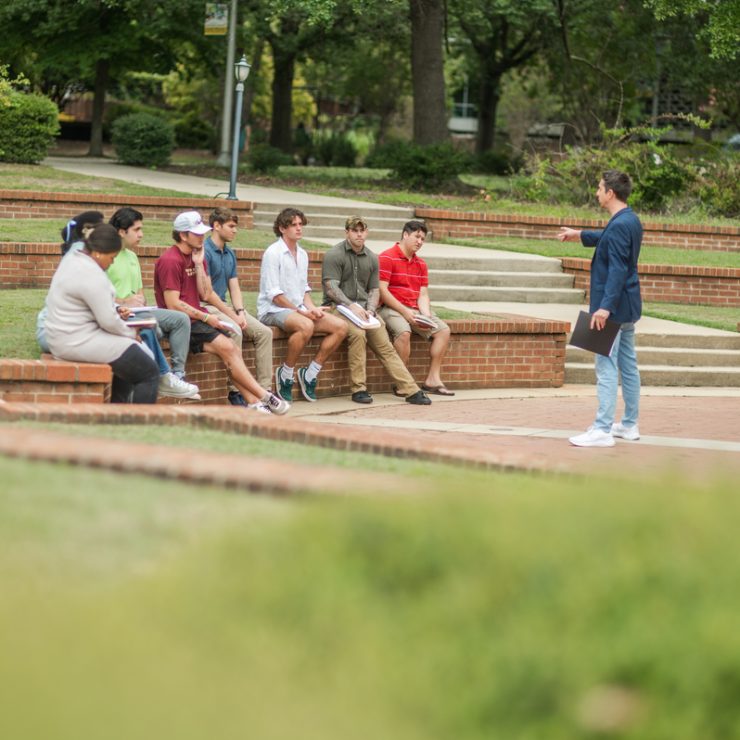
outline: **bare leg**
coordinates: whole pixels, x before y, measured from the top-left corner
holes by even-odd
[[[407,367],[410,355],[410,346],[411,332],[404,332],[399,334],[394,341],[394,347],[400,358]]]
[[[323,317],[315,322],[315,329],[321,332],[326,332],[326,335],[321,342],[319,349],[314,359],[317,364],[322,365],[338,347],[346,337],[348,331],[346,323],[342,320],[326,313]]]
[[[430,387],[434,387],[443,385],[441,378],[441,364],[446,352],[450,337],[450,332],[448,328],[435,333],[431,338],[430,355],[431,360],[430,366],[425,384]]]
[[[262,400],[268,391],[260,386],[245,365],[241,353],[230,339],[223,335],[219,335],[215,340],[203,344],[204,351],[217,355],[224,363],[233,383],[249,403],[255,403]]]
[[[302,315],[297,312],[293,312],[287,319],[285,323],[285,332],[289,334],[286,357],[284,361],[286,366],[291,367],[295,366],[306,344],[313,336],[315,324],[312,320]]]

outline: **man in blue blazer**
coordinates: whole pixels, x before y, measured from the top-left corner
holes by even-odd
[[[632,186],[629,176],[616,170],[609,170],[603,174],[596,193],[599,205],[611,215],[605,229],[592,231],[562,228],[556,237],[561,241],[580,241],[585,246],[595,248],[591,264],[590,293],[591,328],[602,330],[608,317],[621,324],[609,358],[596,354],[595,365],[597,380],[598,409],[594,423],[585,433],[570,438],[570,444],[581,447],[610,447],[615,445],[614,436],[632,441],[639,439],[638,418],[639,413],[640,379],[636,356],[634,323],[640,318],[642,305],[637,267],[642,237],[642,224],[627,203]],[[614,423],[619,374],[621,378],[625,409],[621,423]]]

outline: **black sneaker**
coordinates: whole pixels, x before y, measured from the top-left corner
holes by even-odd
[[[373,398],[370,393],[365,390],[352,393],[351,400],[357,403],[364,404],[370,404],[373,402]]]
[[[432,401],[428,397],[423,391],[420,390],[415,393],[405,398],[406,402],[415,405],[431,405]]]
[[[237,406],[248,407],[248,404],[239,391],[230,391],[228,394],[228,400],[231,405]]]

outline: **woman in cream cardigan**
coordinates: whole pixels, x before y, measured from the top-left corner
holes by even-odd
[[[156,403],[159,372],[156,363],[142,347],[134,329],[126,325],[116,307],[114,289],[105,272],[121,249],[121,238],[113,226],[101,223],[94,227],[85,240],[85,245],[81,250],[68,254],[61,262],[52,280],[47,298],[46,337],[51,353],[59,359],[110,364],[113,370],[112,403]]]

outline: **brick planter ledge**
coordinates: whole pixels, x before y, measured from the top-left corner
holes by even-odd
[[[415,215],[425,220],[432,231],[436,242],[442,242],[447,238],[464,238],[484,236],[498,236],[552,240],[561,226],[590,229],[604,228],[607,220],[585,220],[517,215],[509,215],[422,208],[416,208]],[[740,227],[673,224],[668,224],[643,220],[644,243],[649,245],[702,250],[740,252]]]
[[[683,303],[693,305],[706,305],[722,307],[740,307],[740,268],[720,268],[712,267],[640,264],[638,268],[643,300],[655,302]],[[590,259],[574,258],[562,258],[563,271],[575,276],[574,287],[585,290],[588,295],[590,284]]]

